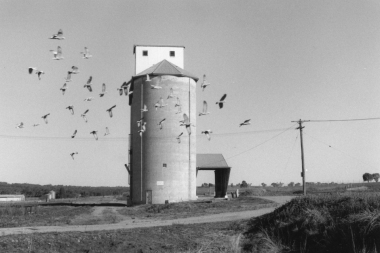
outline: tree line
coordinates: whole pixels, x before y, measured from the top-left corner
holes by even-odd
[[[378,173],[370,174],[372,173],[364,173],[363,176],[363,181],[365,181],[369,182],[373,180],[377,182],[378,182],[379,178],[380,178],[380,174]]]
[[[101,186],[99,187],[81,186],[48,185],[44,185],[23,183],[17,183],[9,184],[6,182],[0,182],[0,194],[12,194],[17,195],[21,194],[26,196],[24,197],[40,197],[48,193],[52,190],[56,192],[56,198],[73,198],[77,197],[100,196],[121,195],[126,192],[129,192],[129,187],[115,186],[117,187],[107,187]]]

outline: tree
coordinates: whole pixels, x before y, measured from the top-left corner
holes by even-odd
[[[295,186],[300,186],[301,184],[300,183],[296,183]]]
[[[372,175],[373,179],[377,182],[378,182],[380,175],[379,173],[375,173],[373,174]]]
[[[234,185],[235,184],[231,183],[231,187],[234,187]]]
[[[260,184],[263,186],[261,187],[265,187],[268,186],[264,183]]]
[[[288,185],[289,187],[293,187],[294,186],[294,182],[290,182]]]
[[[278,185],[279,184],[275,183],[270,184],[274,187],[278,187]]]
[[[248,186],[247,182],[244,180],[243,180],[240,186],[242,188],[247,188]]]
[[[373,180],[373,175],[369,173],[364,173],[363,176],[363,181],[367,181],[368,183]]]

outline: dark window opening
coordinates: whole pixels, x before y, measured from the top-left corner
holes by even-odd
[[[170,57],[175,57],[175,51],[170,51]]]
[[[148,56],[148,51],[146,50],[145,49],[142,53],[143,56]]]

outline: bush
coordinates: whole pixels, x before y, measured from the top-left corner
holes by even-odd
[[[312,253],[325,252],[375,252],[380,246],[380,199],[375,194],[371,195],[367,194],[345,195],[339,195],[309,196],[296,198],[269,214],[249,220],[248,229],[245,233],[247,239],[244,244],[244,249],[253,252],[268,252],[268,248],[275,248],[290,252],[308,252]]]

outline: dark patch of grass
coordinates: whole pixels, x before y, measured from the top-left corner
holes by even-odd
[[[147,205],[143,205],[125,208],[119,211],[120,214],[128,216],[144,218],[149,217],[164,219],[192,217],[201,215],[240,211],[253,210],[259,209],[261,208],[277,206],[277,204],[271,201],[263,199],[251,197],[239,197],[228,201],[226,200],[219,200],[211,202],[185,202],[165,204]]]
[[[246,239],[244,249],[253,252],[268,252],[277,250],[291,252],[308,252],[312,253],[325,252],[376,252],[380,247],[380,198],[375,194],[370,194],[336,194],[302,197],[294,199],[288,203],[269,214],[250,220],[248,225],[248,229],[245,233]]]
[[[91,207],[86,207],[52,206],[40,206],[37,213],[26,214],[22,214],[24,208],[15,207],[16,209],[11,212],[2,212],[0,216],[0,227],[11,227],[34,226],[62,225],[68,225],[75,216],[83,214],[87,214],[91,213]]]

